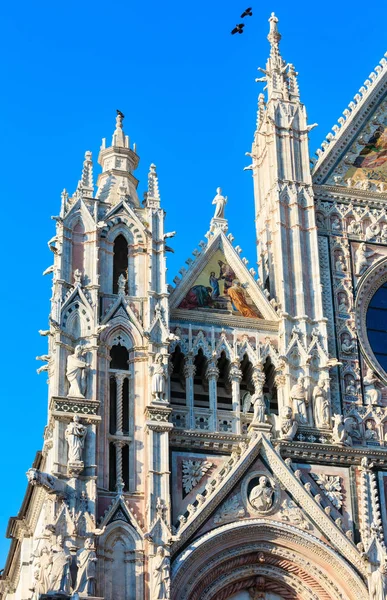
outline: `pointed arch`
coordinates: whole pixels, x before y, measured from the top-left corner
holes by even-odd
[[[98,581],[101,596],[106,600],[142,600],[144,596],[143,543],[138,533],[133,526],[118,518],[109,524],[99,541]]]
[[[74,226],[72,230],[72,265],[71,276],[73,279],[74,272],[77,270],[83,273],[84,271],[84,254],[85,232],[85,228],[82,221],[78,220]]]

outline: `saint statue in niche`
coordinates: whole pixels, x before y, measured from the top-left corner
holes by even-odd
[[[166,386],[167,372],[167,366],[163,362],[163,356],[160,352],[155,356],[155,361],[152,366],[152,387],[151,391],[155,401],[165,401]]]
[[[79,415],[74,415],[72,423],[70,422],[65,431],[65,437],[67,441],[68,445],[68,462],[73,463],[82,462],[82,451],[84,447],[84,444],[87,433],[87,429],[80,421]]]
[[[307,417],[306,404],[306,391],[304,385],[304,380],[303,376],[299,376],[295,385],[291,388],[290,396],[295,417],[298,422],[305,425],[308,421]]]
[[[259,477],[258,485],[254,486],[251,491],[249,497],[250,504],[258,511],[262,512],[266,512],[272,508],[274,500],[274,490],[266,476]]]
[[[81,345],[77,345],[74,350],[74,354],[68,356],[67,363],[66,376],[70,384],[70,388],[68,393],[68,397],[83,398],[86,391],[86,369],[90,367],[90,363],[89,365],[82,356],[84,350]]]
[[[86,538],[84,548],[78,550],[76,557],[76,561],[78,569],[77,576],[76,585],[74,593],[85,594],[88,596],[95,596],[96,568],[97,557],[95,551],[93,541],[91,538]]]
[[[326,387],[327,382],[324,378],[320,378],[317,384],[314,388],[313,393],[314,413],[315,425],[318,427],[322,427],[329,426],[329,402],[328,395]]]
[[[52,564],[48,592],[61,592],[66,595],[70,595],[71,583],[70,565],[72,559],[69,550],[64,544],[64,540],[63,536],[58,536],[56,545],[52,546],[51,563]]]
[[[163,547],[159,546],[156,551],[154,571],[153,570],[154,584],[154,593],[153,598],[156,600],[169,600],[170,596],[170,587],[169,583],[170,577],[170,561],[169,557],[165,555],[165,551]]]

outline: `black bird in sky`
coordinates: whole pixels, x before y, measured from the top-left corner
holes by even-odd
[[[124,115],[120,110],[116,109],[117,115],[118,115],[123,118],[124,118]]]
[[[252,7],[248,7],[250,8],[244,9],[246,10],[242,13],[241,18],[243,18],[247,16],[251,16],[253,15],[252,11]]]
[[[237,24],[235,28],[231,31],[232,36],[233,35],[237,33],[241,34],[243,33],[243,29],[245,25],[246,24],[240,23],[242,24]]]

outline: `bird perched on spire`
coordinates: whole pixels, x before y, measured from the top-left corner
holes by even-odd
[[[242,24],[237,24],[235,28],[231,31],[232,36],[233,35],[237,33],[241,34],[243,33],[243,29],[245,25],[244,23],[240,23]]]
[[[118,109],[116,109],[117,115],[121,117],[123,120],[125,116],[119,109]]]
[[[241,18],[245,18],[247,16],[251,16],[253,15],[252,11],[252,7],[248,7],[250,8],[245,9],[243,13],[241,14]]]

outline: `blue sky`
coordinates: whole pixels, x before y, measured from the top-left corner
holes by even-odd
[[[112,136],[116,107],[125,112],[125,131],[136,144],[141,159],[137,175],[140,180],[140,198],[145,189],[147,172],[151,161],[157,164],[163,206],[167,212],[167,229],[179,232],[171,244],[176,251],[168,260],[170,282],[206,232],[213,210],[211,203],[218,185],[228,197],[227,214],[231,231],[250,263],[248,267],[255,266],[254,218],[251,173],[242,171],[249,161],[244,153],[250,149],[256,116],[256,99],[263,85],[255,83],[258,65],[264,68],[269,48],[266,38],[270,13],[274,9],[280,21],[282,55],[298,69],[301,97],[308,109],[309,121],[320,125],[310,133],[312,155],[385,51],[386,3],[342,2],[327,0],[323,3],[276,1],[264,4],[248,0],[179,3],[133,0],[110,3],[50,2],[5,2],[2,9],[1,80],[7,83],[0,98],[2,150],[2,184],[3,224],[1,242],[3,293],[1,297],[2,331],[1,359],[2,371],[2,418],[0,424],[3,493],[0,497],[0,568],[4,565],[9,542],[2,537],[9,517],[18,513],[26,486],[25,473],[41,445],[47,407],[47,387],[44,374],[37,377],[35,356],[46,352],[46,340],[38,335],[38,330],[47,326],[51,280],[40,273],[53,262],[46,243],[54,233],[54,223],[49,217],[58,213],[63,186],[72,193],[80,176],[84,152],[91,149],[96,162],[101,138]],[[255,15],[247,21],[244,35],[230,36],[231,30],[250,1]]]

